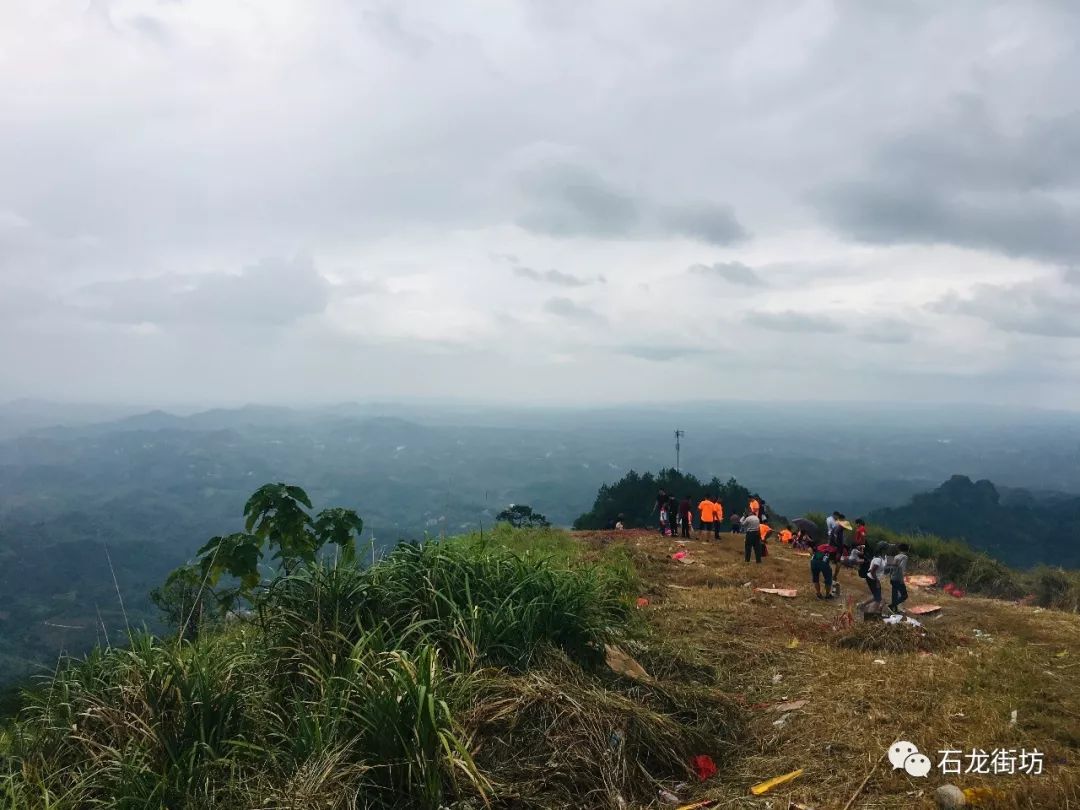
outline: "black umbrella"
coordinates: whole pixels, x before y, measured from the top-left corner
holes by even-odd
[[[809,535],[812,539],[817,539],[820,530],[817,524],[806,518],[797,518],[791,522],[793,526]]]

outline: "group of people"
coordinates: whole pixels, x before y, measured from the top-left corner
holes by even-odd
[[[861,610],[881,613],[883,608],[882,580],[888,578],[891,590],[889,608],[894,613],[902,613],[901,605],[909,598],[905,579],[909,562],[907,543],[893,544],[881,542],[872,550],[867,539],[867,528],[863,519],[857,519],[850,540],[847,532],[853,528],[842,513],[836,512],[826,518],[826,538],[816,544],[811,538],[810,571],[818,599],[832,599],[839,594],[839,571],[841,566],[857,568],[859,578],[866,582],[871,597],[858,605]],[[825,593],[822,592],[822,579],[825,586]]]
[[[805,517],[794,521],[775,533],[781,542],[810,552],[810,574],[818,599],[832,599],[839,595],[839,575],[841,567],[855,568],[869,590],[870,598],[860,604],[860,609],[879,613],[883,611],[882,581],[887,578],[891,588],[889,608],[893,613],[902,612],[901,607],[908,597],[905,581],[908,565],[908,544],[893,545],[881,542],[872,550],[867,539],[867,528],[864,519],[856,519],[854,527],[841,512],[835,511],[826,518],[825,537],[819,538],[820,527]],[[690,538],[695,510],[699,516],[697,536],[712,534],[718,540],[724,523],[724,507],[719,501],[706,494],[695,508],[689,495],[677,498],[660,488],[653,510],[659,517],[659,529],[662,536]],[[753,494],[744,512],[732,514],[728,522],[732,534],[744,534],[744,560],[749,563],[752,556],[758,565],[768,553],[766,541],[775,531],[768,523],[768,508],[759,494]]]

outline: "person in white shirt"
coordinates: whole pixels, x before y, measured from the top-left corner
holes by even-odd
[[[881,579],[887,564],[886,554],[887,544],[881,544],[876,551],[875,555],[868,564],[864,563],[866,570],[865,576],[872,598],[860,604],[859,608],[867,612],[881,613],[882,597]]]

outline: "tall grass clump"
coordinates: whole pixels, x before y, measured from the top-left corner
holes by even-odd
[[[460,719],[475,707],[479,673],[496,680],[535,671],[556,655],[572,662],[583,678],[599,678],[604,645],[634,635],[633,572],[629,559],[611,557],[611,564],[589,564],[565,546],[564,535],[522,548],[519,538],[480,537],[399,547],[373,566],[314,561],[272,581],[255,596],[251,621],[206,627],[194,635],[164,640],[136,634],[128,647],[96,651],[82,661],[69,664],[25,697],[20,712],[0,741],[0,806],[69,810],[98,807],[165,808],[434,808],[467,800],[484,803],[494,782],[476,762],[476,724]]]

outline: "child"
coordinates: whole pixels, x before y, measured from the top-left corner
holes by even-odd
[[[823,542],[814,549],[810,561],[810,570],[812,579],[818,599],[833,599],[832,587],[833,583],[832,569],[830,564],[831,558],[835,551],[834,547],[827,542]],[[823,576],[825,584],[825,595],[823,595],[819,580]]]
[[[863,549],[865,547],[857,545],[851,548],[848,554],[842,558],[842,564],[846,567],[856,568],[860,566],[864,560]]]
[[[908,595],[905,580],[909,560],[908,556],[909,546],[905,543],[901,543],[897,548],[897,552],[892,558],[890,576],[891,596],[889,609],[894,613],[902,612],[899,606],[908,599]]]
[[[664,536],[672,536],[670,517],[669,505],[666,501],[660,508],[660,514],[659,512],[661,535]]]
[[[882,606],[882,592],[880,578],[886,567],[886,554],[887,546],[883,543],[877,550],[874,556],[863,562],[860,568],[860,575],[865,577],[872,598],[860,604],[860,608],[867,612],[880,613]],[[872,611],[867,609],[872,607]]]

